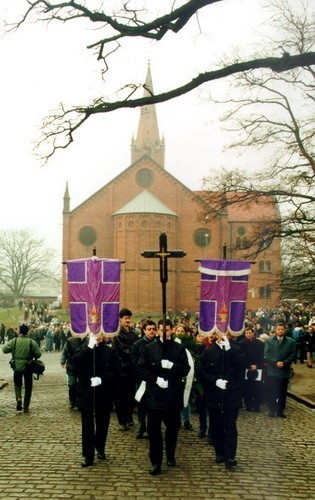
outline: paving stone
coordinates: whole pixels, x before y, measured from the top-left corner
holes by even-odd
[[[85,469],[81,467],[81,425],[79,412],[68,410],[66,379],[59,363],[61,353],[43,353],[43,360],[46,365],[46,371],[39,381],[35,381],[30,413],[16,415],[12,377],[7,358],[1,351],[0,356],[1,378],[10,382],[0,393],[0,433],[1,437],[0,472],[0,500],[22,499],[43,500],[49,499],[116,500],[182,499],[269,500],[306,499],[315,498],[314,469],[315,450],[314,425],[314,409],[300,403],[299,396],[304,394],[302,380],[306,373],[306,367],[297,365],[296,387],[300,390],[294,394],[296,399],[288,398],[287,407],[288,419],[270,419],[266,408],[260,413],[249,413],[241,410],[238,421],[238,465],[235,471],[226,471],[225,467],[215,463],[213,447],[207,444],[207,440],[198,438],[198,415],[192,414],[193,431],[180,430],[177,452],[177,467],[171,469],[163,463],[161,475],[153,477],[148,474],[148,440],[135,440],[136,427],[123,434],[119,431],[116,416],[112,414],[109,432],[106,461],[95,461],[95,466]],[[308,370],[309,381],[305,386],[310,388],[315,370]],[[309,396],[312,390],[308,389],[305,393]],[[293,381],[290,390],[294,391]]]

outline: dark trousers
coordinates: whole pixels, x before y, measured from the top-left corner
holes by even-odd
[[[236,424],[238,415],[238,409],[225,410],[223,413],[220,409],[209,409],[210,425],[211,436],[216,455],[224,457],[227,459],[234,459],[236,454],[238,433]]]
[[[268,400],[269,408],[270,412],[277,413],[279,416],[285,410],[287,390],[289,379],[287,378],[282,378],[270,376],[268,378]]]
[[[162,423],[163,422],[165,426],[165,452],[168,460],[174,460],[178,434],[180,426],[180,409],[176,410],[148,410],[148,425],[149,447],[149,456],[150,460],[153,465],[161,465],[163,457],[163,446]]]
[[[200,398],[201,399],[196,399],[196,404],[195,402],[196,410],[197,414],[198,412],[199,418],[199,428],[200,432],[202,432],[206,433],[208,431],[210,434],[210,430],[208,424],[208,410],[206,406],[205,400]]]
[[[15,370],[13,377],[15,389],[15,392],[16,400],[22,400],[22,395],[23,377],[24,379],[25,392],[24,395],[24,401],[23,405],[25,409],[29,408],[32,393],[33,381],[33,377],[32,373],[16,372]]]
[[[121,425],[127,425],[132,419],[133,410],[135,405],[135,382],[132,376],[128,377],[121,377],[119,383],[119,393],[118,397],[115,402],[115,407],[117,415],[118,423]]]
[[[259,410],[262,403],[262,382],[254,380],[244,380],[243,388],[244,402],[247,409],[252,409]]]
[[[94,458],[95,448],[100,453],[104,453],[110,419],[110,409],[97,409],[94,415],[92,410],[81,410],[82,436],[82,456],[93,462]]]
[[[137,412],[139,427],[139,432],[143,433],[147,431],[147,411],[145,402],[145,398],[144,396],[138,404],[137,411]]]

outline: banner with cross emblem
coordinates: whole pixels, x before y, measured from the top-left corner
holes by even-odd
[[[202,334],[207,334],[215,332],[223,334],[230,333],[235,336],[241,335],[244,329],[244,324],[248,283],[251,263],[246,261],[228,260],[201,260],[199,270],[201,274],[200,293],[199,330]]]
[[[116,335],[119,329],[120,273],[121,261],[109,259],[100,259],[96,257],[86,259],[71,260],[67,262],[67,270],[71,333],[75,335],[96,334],[104,334],[108,337]]]

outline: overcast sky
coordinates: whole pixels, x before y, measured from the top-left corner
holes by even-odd
[[[199,26],[195,17],[181,35],[170,35],[158,44],[142,40],[131,40],[112,60],[112,65],[104,83],[100,76],[101,65],[86,47],[89,43],[98,39],[99,32],[81,23],[51,24],[27,23],[17,31],[0,37],[1,89],[1,136],[0,159],[1,164],[0,229],[32,229],[61,253],[62,215],[63,194],[68,180],[72,208],[82,202],[130,165],[130,143],[132,135],[136,133],[140,110],[123,110],[90,119],[74,137],[75,141],[67,150],[60,151],[43,168],[32,152],[43,119],[62,102],[67,106],[85,104],[92,96],[103,95],[115,98],[115,90],[127,83],[144,81],[148,60],[150,60],[155,93],[161,92],[184,83],[201,72],[216,68],[219,60],[231,53],[231,48],[242,48],[243,53],[251,53],[252,40],[265,14],[261,8],[262,0],[224,0],[202,10],[199,15]],[[211,168],[223,166],[240,166],[252,161],[254,157],[242,158],[223,152],[223,147],[228,141],[228,134],[221,130],[219,110],[205,99],[205,88],[173,101],[157,106],[160,134],[165,136],[166,148],[166,169],[191,189],[200,189],[203,176],[207,175]],[[0,0],[0,19],[19,20],[27,0]],[[214,85],[222,92],[229,92],[228,84],[222,81]],[[172,4],[169,0],[162,0],[160,6]],[[96,0],[89,0],[86,4],[97,5]]]

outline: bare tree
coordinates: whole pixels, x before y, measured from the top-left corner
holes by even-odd
[[[234,79],[235,97],[218,101],[223,105],[228,105],[228,110],[223,117],[225,125],[237,137],[230,146],[233,150],[253,148],[262,153],[272,151],[269,162],[262,171],[254,172],[224,169],[205,179],[205,184],[211,186],[209,197],[211,204],[211,216],[215,217],[229,206],[269,200],[279,205],[279,216],[263,221],[263,230],[254,231],[251,238],[249,255],[255,255],[269,247],[275,239],[282,238],[284,265],[283,283],[291,294],[293,289],[300,292],[306,288],[314,291],[315,277],[313,271],[313,254],[315,239],[315,156],[314,106],[315,94],[314,70],[311,66],[292,69],[284,74],[278,75],[267,70],[251,71],[237,75]],[[272,0],[273,10],[278,15],[275,19],[282,32],[282,39],[274,40],[277,46],[281,46],[283,50],[308,51],[313,49],[315,44],[315,23],[310,2],[300,1],[297,10],[288,9],[290,3],[286,0]],[[305,286],[301,285],[306,275]]]
[[[185,2],[179,7],[175,9],[175,2],[170,2],[167,6],[163,15],[150,14],[141,0],[125,1],[120,9],[113,9],[111,3],[99,1],[99,7],[95,9],[87,8],[88,2],[64,1],[54,3],[46,0],[26,0],[28,6],[21,20],[13,26],[8,25],[8,29],[17,29],[24,23],[28,21],[59,22],[65,24],[72,22],[87,21],[97,29],[98,38],[87,48],[95,51],[98,60],[104,61],[104,73],[108,70],[111,59],[115,52],[121,48],[122,42],[135,37],[145,38],[158,42],[170,33],[179,33],[193,17],[198,17],[198,12],[202,9],[225,0],[190,0]],[[49,145],[42,155],[43,160],[47,161],[58,149],[66,148],[74,139],[74,134],[91,116],[116,110],[122,108],[133,108],[150,104],[165,102],[187,93],[208,82],[219,80],[229,76],[262,68],[269,68],[272,72],[281,73],[291,70],[292,68],[310,66],[315,63],[315,52],[308,50],[298,51],[292,46],[292,53],[287,51],[278,56],[280,49],[276,46],[273,57],[259,57],[245,61],[234,61],[215,70],[210,70],[198,75],[183,85],[159,94],[152,94],[139,98],[131,98],[140,86],[132,83],[126,84],[124,88],[127,92],[127,96],[120,100],[108,101],[102,97],[95,97],[92,102],[66,109],[61,105],[60,109],[46,119],[43,125],[43,137],[38,146]],[[156,8],[161,9],[160,4]]]
[[[37,282],[43,278],[53,278],[53,274],[49,267],[55,251],[45,248],[43,240],[36,239],[32,233],[26,230],[14,231],[9,230],[0,232],[0,283],[4,284],[11,292],[15,299],[23,296],[27,287],[28,286]]]

